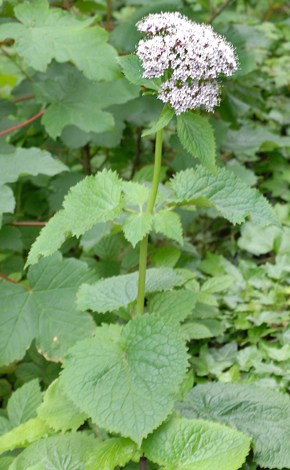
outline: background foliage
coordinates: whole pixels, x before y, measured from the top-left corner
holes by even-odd
[[[84,235],[67,240],[56,255],[42,259],[38,265],[23,269],[28,253],[41,228],[61,206],[68,189],[87,176],[104,169],[116,171],[125,181],[152,181],[154,134],[142,136],[160,116],[163,104],[151,95],[140,96],[140,87],[130,85],[122,76],[116,58],[133,51],[140,38],[134,23],[149,13],[177,10],[198,22],[212,21],[214,28],[236,46],[241,64],[239,72],[224,84],[222,104],[209,119],[215,133],[219,173],[223,167],[253,187],[257,187],[270,200],[282,225],[259,228],[252,220],[233,226],[211,208],[185,210],[177,209],[186,236],[182,247],[178,227],[173,240],[160,234],[157,227],[150,240],[149,259],[152,267],[187,269],[192,273],[186,284],[188,297],[174,299],[170,293],[155,293],[148,301],[148,311],[162,312],[167,297],[169,310],[174,301],[188,305],[189,316],[182,327],[189,346],[191,368],[183,394],[195,384],[217,381],[221,384],[258,382],[265,389],[288,393],[290,385],[290,267],[290,93],[289,89],[290,5],[282,1],[234,0],[214,18],[224,3],[218,0],[153,0],[48,2],[44,0],[25,2],[2,0],[0,9],[0,210],[3,215],[0,236],[0,308],[0,398],[2,402],[0,417],[0,432],[4,433],[36,416],[35,410],[42,402],[37,379],[43,391],[58,377],[65,352],[79,339],[91,336],[96,325],[122,322],[131,318],[130,299],[117,299],[116,313],[106,313],[106,306],[86,306],[84,292],[77,300],[85,308],[93,308],[93,313],[79,310],[74,301],[80,284],[116,275],[134,273],[138,264],[138,243],[133,247],[122,234],[120,225],[100,221]],[[184,150],[176,136],[176,119],[172,120],[164,132],[162,179],[166,192],[166,182],[178,171],[196,167],[198,162]],[[22,413],[15,411],[13,400],[23,384],[32,388],[32,404]],[[67,429],[77,429],[86,419],[75,411]],[[17,453],[10,451],[0,458],[0,468],[7,469]],[[252,463],[250,455],[244,469],[264,468]],[[92,448],[89,437],[84,436],[83,450]],[[89,423],[84,427],[98,433],[104,433]],[[41,414],[49,413],[43,403]],[[58,422],[48,424],[58,430]]]

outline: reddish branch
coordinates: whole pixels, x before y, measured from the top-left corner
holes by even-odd
[[[0,277],[14,284],[18,284],[30,291],[32,290],[27,286],[16,281],[15,281],[8,277],[3,274],[0,273]]]
[[[18,98],[13,99],[12,101],[15,103],[23,101],[28,100],[35,98],[35,95],[30,95],[26,96]]]
[[[45,226],[46,224],[46,222],[12,222],[7,224],[7,225],[20,226]]]
[[[28,120],[22,123],[11,128],[1,132],[0,135],[0,137],[13,131],[25,126],[30,123],[32,122],[45,113],[46,110],[43,110]]]

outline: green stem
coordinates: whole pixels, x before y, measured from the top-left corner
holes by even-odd
[[[155,159],[153,179],[149,200],[147,207],[146,212],[152,214],[155,203],[158,190],[158,186],[160,181],[160,176],[162,156],[162,144],[163,128],[157,132],[156,138],[155,151]],[[147,258],[148,236],[147,234],[142,240],[140,245],[139,266],[139,281],[138,286],[137,309],[137,316],[143,313],[144,309],[145,287],[146,276]]]

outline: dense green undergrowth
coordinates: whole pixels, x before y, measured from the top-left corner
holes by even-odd
[[[231,468],[230,455],[243,453],[251,436],[252,447],[246,461],[238,463],[243,470],[289,468],[290,311],[289,306],[290,282],[290,97],[289,58],[290,38],[289,5],[281,1],[237,0],[213,18],[223,1],[155,0],[48,2],[44,0],[25,2],[2,0],[0,12],[0,206],[2,228],[0,232],[0,435],[0,470],[11,469],[81,468],[113,470],[117,466],[135,470],[144,452],[150,470],[158,468],[213,469],[215,465]],[[204,155],[195,148],[199,160],[186,151],[176,133],[177,119],[168,120],[164,130],[161,180],[155,213],[137,226],[134,216],[148,199],[153,173],[155,134],[147,131],[158,121],[163,105],[144,82],[132,84],[123,75],[127,58],[141,38],[134,24],[149,13],[179,11],[197,22],[213,21],[214,28],[236,46],[241,69],[223,84],[222,104],[211,115],[203,114],[214,130],[218,181],[200,163]],[[148,416],[144,429],[127,415],[121,434],[117,423],[123,419],[110,406],[110,399],[128,393],[122,373],[106,380],[97,392],[81,387],[91,370],[89,348],[100,357],[94,371],[101,369],[102,362],[118,352],[111,345],[127,345],[135,334],[146,343],[146,327],[164,343],[148,343],[144,352],[157,364],[155,369],[135,369],[159,398],[144,394],[138,416]],[[135,318],[140,239],[150,228],[145,315]],[[187,461],[183,441],[190,435],[202,436],[201,443],[213,443],[208,465]],[[174,342],[178,361],[171,367],[166,358]],[[255,187],[270,201],[278,218],[256,194]],[[175,403],[176,410],[170,420],[159,426]],[[102,197],[106,201],[96,216],[94,206]],[[160,390],[153,380],[156,373],[163,377]],[[103,191],[92,197],[94,180]],[[223,178],[229,183],[226,201],[223,194]],[[45,224],[46,235],[32,246]],[[182,341],[175,331],[181,321]],[[221,453],[228,452],[227,461],[218,460]],[[207,158],[215,149],[208,147],[203,158]],[[65,220],[67,231],[60,229],[60,219]],[[81,197],[87,202],[87,211],[82,208]],[[185,378],[182,373],[185,363],[189,365]],[[189,182],[194,188],[185,194]],[[65,357],[66,365],[59,379]]]

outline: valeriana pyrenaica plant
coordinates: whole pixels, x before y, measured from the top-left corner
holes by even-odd
[[[215,146],[212,130],[207,120],[192,110],[201,107],[211,111],[218,102],[219,86],[217,81],[219,74],[230,75],[238,68],[234,48],[208,26],[199,25],[174,12],[148,16],[136,26],[148,36],[138,44],[137,54],[121,57],[120,64],[133,90],[144,86],[166,104],[158,122],[143,134],[157,133],[153,182],[151,186],[121,180],[115,172],[105,170],[83,180],[70,190],[63,203],[63,208],[51,218],[32,247],[26,265],[38,263],[40,273],[45,261],[52,278],[50,289],[62,274],[54,272],[54,262],[61,257],[56,251],[67,238],[84,234],[97,224],[112,221],[121,227],[126,238],[134,247],[140,242],[140,271],[80,285],[77,296],[78,309],[100,313],[113,312],[121,319],[119,323],[96,327],[94,336],[78,342],[67,351],[61,377],[49,387],[35,417],[19,425],[8,410],[12,430],[0,438],[0,448],[2,452],[46,438],[29,446],[12,464],[11,469],[47,468],[46,463],[61,457],[63,468],[69,454],[73,468],[86,468],[90,470],[113,469],[132,460],[144,468],[147,459],[167,469],[210,470],[236,470],[241,467],[252,445],[256,464],[271,468],[289,467],[290,457],[287,445],[283,446],[289,439],[290,398],[271,391],[265,393],[256,385],[211,385],[192,387],[183,323],[193,310],[198,296],[191,283],[192,271],[167,268],[147,268],[147,251],[148,237],[153,230],[183,245],[183,234],[179,216],[173,209],[178,206],[191,206],[213,208],[234,224],[244,222],[248,216],[259,225],[279,224],[268,201],[230,172],[215,167]],[[176,114],[177,133],[183,146],[202,162],[201,166],[176,173],[166,188],[159,184],[162,152],[162,131]],[[28,275],[35,284],[31,291],[21,294],[21,302],[31,310],[42,294],[41,277],[30,271]],[[106,441],[96,440],[84,432],[74,433],[89,417],[100,438],[105,430]],[[17,391],[14,400],[24,400],[26,395],[38,397],[37,385],[31,382]],[[53,343],[44,342],[42,346],[44,356],[58,341],[57,333],[52,332]],[[14,359],[23,357],[26,346],[20,343]],[[145,312],[145,298],[149,293],[150,298]],[[50,256],[48,263],[40,257]],[[69,279],[60,279],[65,286]]]

